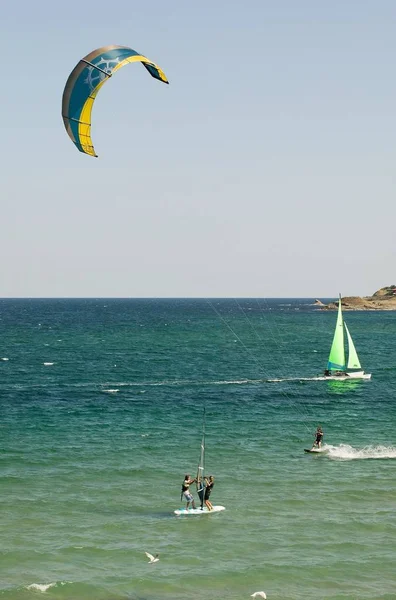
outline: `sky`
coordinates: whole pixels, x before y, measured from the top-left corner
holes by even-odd
[[[4,3],[0,23],[3,57],[0,103],[2,114],[0,154],[1,252],[0,297],[325,297],[370,295],[383,286],[396,284],[395,196],[396,4],[393,0],[244,0],[204,0],[194,3],[183,0],[153,0],[147,3],[69,0],[66,5],[48,0]],[[171,83],[168,87],[151,78],[141,65],[126,65],[100,90],[92,112],[92,136],[99,159],[80,154],[66,134],[61,116],[61,98],[68,75],[80,59],[94,49],[109,44],[131,46],[160,65]]]

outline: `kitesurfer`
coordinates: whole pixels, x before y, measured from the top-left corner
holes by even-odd
[[[213,506],[209,499],[214,485],[214,478],[211,474],[209,477],[204,477],[205,483],[205,489],[204,500],[205,504],[209,511],[213,510]]]
[[[313,446],[313,448],[318,447],[316,448],[320,448],[322,444],[322,441],[324,434],[322,429],[321,426],[318,426],[316,431],[315,434],[315,440]]]
[[[187,501],[186,510],[190,509],[189,508],[190,503],[192,503],[192,508],[196,510],[196,507],[194,499],[189,488],[189,486],[195,482],[196,482],[196,479],[191,479],[189,474],[186,474],[182,485],[181,496],[181,500],[183,497]]]

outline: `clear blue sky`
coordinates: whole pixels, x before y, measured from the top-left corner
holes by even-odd
[[[395,196],[396,148],[396,3],[392,0],[282,0],[208,1],[155,0],[145,3],[70,0],[66,3],[39,0],[21,3],[5,2],[0,21],[3,56],[1,101],[2,125],[0,196],[1,200],[1,297],[105,296],[150,297],[168,296],[241,297],[367,295],[386,284],[396,284]],[[157,82],[139,65],[126,65],[102,88],[94,105],[92,135],[99,159],[81,155],[66,134],[61,117],[61,99],[65,81],[78,60],[93,49],[108,44],[128,45],[160,64],[171,82],[168,87]]]

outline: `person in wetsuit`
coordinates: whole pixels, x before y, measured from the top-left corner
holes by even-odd
[[[321,447],[324,434],[322,429],[319,425],[315,433],[315,439],[313,447],[321,448],[319,447]]]
[[[213,510],[213,506],[209,499],[214,485],[214,478],[212,475],[208,477],[210,478],[205,477],[205,491],[204,500],[205,504],[209,511]]]
[[[186,474],[182,485],[181,496],[181,500],[183,497],[187,501],[186,510],[190,509],[189,508],[190,503],[192,503],[192,508],[195,509],[196,507],[194,499],[189,488],[190,485],[194,483],[197,479],[191,479],[189,474]]]

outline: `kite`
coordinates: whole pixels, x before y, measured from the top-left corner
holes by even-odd
[[[110,45],[96,49],[80,60],[69,76],[64,89],[62,103],[62,116],[67,133],[80,152],[97,157],[91,138],[91,114],[94,101],[102,85],[119,69],[129,63],[140,62],[153,77],[167,84],[169,83],[165,74],[159,66],[146,57],[140,54],[131,48],[123,46]]]

